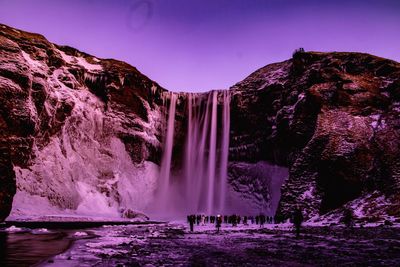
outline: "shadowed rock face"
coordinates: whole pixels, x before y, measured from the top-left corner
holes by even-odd
[[[232,113],[232,130],[231,155],[234,159],[253,161],[264,159],[281,164],[289,167],[289,178],[282,188],[282,196],[278,211],[280,215],[289,217],[294,205],[299,204],[304,210],[308,218],[340,207],[349,201],[355,199],[368,192],[379,191],[391,196],[398,191],[400,184],[398,157],[400,157],[399,125],[400,99],[400,63],[365,54],[355,53],[311,53],[296,53],[292,60],[266,66],[231,88],[235,96]],[[392,206],[386,207],[389,213],[399,209],[395,200]]]
[[[150,168],[148,162],[159,164],[165,114],[166,91],[127,63],[109,59],[98,59],[73,48],[51,44],[43,36],[16,30],[0,24],[0,222],[9,214],[16,188],[49,199],[50,203],[65,209],[77,209],[83,195],[72,196],[83,188],[74,188],[85,178],[76,174],[84,166],[96,173],[87,183],[120,205],[127,201],[117,188],[120,175],[112,169],[128,154],[132,166],[124,167],[129,175],[139,172],[145,176]],[[282,189],[282,196],[277,213],[288,217],[294,205],[300,204],[308,217],[334,210],[366,193],[378,191],[392,199],[391,204],[385,207],[391,215],[400,217],[399,199],[394,197],[400,186],[400,119],[400,63],[365,54],[355,53],[295,53],[291,60],[266,66],[232,87],[230,151],[230,161],[253,163],[267,161],[289,168],[289,176]],[[185,94],[179,94],[176,123],[175,150],[182,151],[185,128]],[[47,188],[45,177],[55,178],[57,168],[62,169],[58,182],[59,188]],[[247,164],[230,164],[230,182],[235,185],[235,174],[243,172],[239,167]],[[63,166],[63,160],[71,158],[77,161]],[[70,192],[70,198],[60,194],[61,189]],[[50,146],[54,153],[47,157],[46,150]],[[16,172],[22,182],[16,184]],[[259,192],[260,196],[267,195],[271,192]],[[90,159],[92,153],[98,160]]]

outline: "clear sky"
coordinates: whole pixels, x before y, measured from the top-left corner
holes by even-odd
[[[178,91],[202,91],[226,88],[241,80],[257,69],[267,64],[288,59],[295,48],[302,47],[306,50],[327,51],[361,51],[400,61],[400,0],[340,0],[336,1],[314,0],[172,0],[0,0],[0,22],[21,29],[43,34],[52,42],[72,46],[101,58],[114,58],[125,61],[136,67],[143,73],[169,90]]]

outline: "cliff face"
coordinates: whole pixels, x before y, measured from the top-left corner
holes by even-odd
[[[16,30],[0,24],[0,221],[7,217],[12,208],[11,217],[34,213],[38,215],[75,212],[91,215],[95,209],[100,214],[120,215],[129,214],[129,210],[141,210],[150,202],[155,189],[166,115],[165,104],[168,99],[168,92],[126,63],[109,59],[99,59],[69,47],[58,46],[48,42],[43,36]],[[300,205],[308,218],[329,212],[345,205],[355,207],[354,201],[363,200],[362,213],[369,216],[391,215],[400,218],[400,201],[397,196],[400,186],[400,119],[400,63],[361,53],[300,53],[295,53],[291,60],[265,66],[231,88],[231,117],[229,179],[232,189],[263,205],[271,199],[276,207],[279,194],[271,191],[271,183],[278,187],[287,174],[285,168],[271,166],[265,161],[289,168],[289,174],[282,188],[282,194],[277,213],[288,218],[294,205]],[[184,140],[186,94],[180,94],[178,100],[174,149],[177,153],[174,167],[179,168]],[[373,204],[376,199],[384,199],[383,204]],[[273,180],[276,175],[280,181],[266,181],[263,177]]]
[[[399,129],[400,95],[400,63],[365,54],[355,53],[300,53],[295,53],[292,60],[266,66],[257,71],[231,89],[235,95],[232,113],[232,158],[253,161],[263,159],[289,166],[289,177],[282,189],[282,196],[277,213],[288,218],[295,205],[299,205],[305,211],[307,218],[339,208],[352,200],[363,197],[373,192],[374,197],[383,197],[389,199],[388,204],[378,212],[375,204],[364,208],[361,213],[378,217],[384,214],[399,216],[399,201],[395,200],[400,184],[398,159],[400,155]]]
[[[164,119],[162,97],[165,92],[158,84],[150,80],[128,64],[113,60],[101,60],[69,47],[57,46],[48,42],[43,36],[19,31],[1,24],[0,29],[0,170],[1,187],[0,191],[1,221],[10,213],[12,200],[17,188],[12,215],[31,213],[41,214],[58,213],[53,207],[57,207],[61,210],[79,210],[82,214],[95,210],[97,204],[99,214],[114,214],[129,209],[140,209],[149,201],[156,182],[157,168],[161,155],[161,128]],[[127,190],[132,183],[137,191],[133,192]],[[36,206],[37,211],[30,211],[28,206]]]

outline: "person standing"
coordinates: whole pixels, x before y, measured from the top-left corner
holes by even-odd
[[[266,219],[265,215],[264,214],[260,214],[259,218],[260,222],[260,227],[263,227],[265,223]]]
[[[353,224],[354,218],[353,212],[348,208],[345,208],[343,212],[343,215],[341,221],[342,222],[345,224],[347,228],[352,228]]]
[[[301,225],[304,219],[304,218],[299,206],[297,206],[294,211],[293,214],[293,223],[295,227],[296,234],[296,238],[299,238],[300,236],[300,231]]]
[[[190,231],[192,232],[194,231],[195,215],[192,215],[188,216],[188,219],[190,227]]]
[[[216,219],[216,223],[217,233],[219,233],[221,227],[222,221],[222,217],[221,215],[217,215]]]

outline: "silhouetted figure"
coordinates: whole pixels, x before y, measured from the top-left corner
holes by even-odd
[[[197,221],[196,220],[198,226],[199,224],[200,226],[201,216],[201,215],[197,215],[196,219]]]
[[[206,223],[210,222],[209,221],[209,216],[206,216],[205,219]]]
[[[241,220],[241,216],[239,214],[237,217],[237,223],[240,224]]]
[[[296,207],[296,208],[293,213],[293,223],[295,227],[296,233],[296,234],[297,239],[300,235],[300,231],[301,225],[303,221],[303,215],[299,207]]]
[[[195,216],[196,215],[189,215],[188,218],[189,223],[190,227],[190,231],[193,232],[194,228],[194,224],[196,219]]]
[[[224,222],[225,224],[228,223],[228,216],[226,214],[224,217]]]
[[[243,218],[243,223],[244,225],[248,225],[248,218],[249,217],[245,216]]]
[[[219,233],[222,222],[222,218],[221,215],[217,215],[216,219],[216,223],[217,233]]]
[[[353,226],[353,222],[354,218],[353,212],[348,208],[345,208],[343,212],[343,216],[341,220],[346,226],[347,227],[349,228]]]
[[[258,226],[259,222],[260,216],[259,218],[258,214],[255,218],[256,223]]]
[[[215,223],[215,216],[210,216],[210,223],[213,224]]]
[[[263,227],[266,221],[266,216],[264,214],[260,214],[259,219],[260,223],[260,227]]]
[[[237,217],[234,213],[231,217],[231,220],[232,226],[237,226]]]

